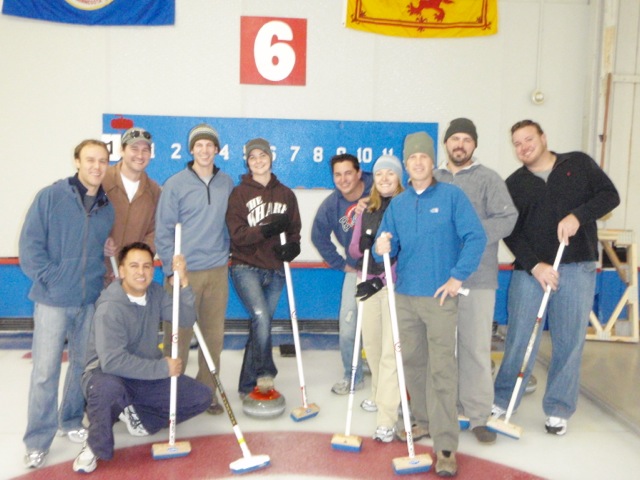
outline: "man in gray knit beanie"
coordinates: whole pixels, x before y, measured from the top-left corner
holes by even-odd
[[[468,118],[457,118],[451,122],[444,136],[444,144],[449,160],[434,172],[434,177],[440,182],[457,184],[471,200],[486,232],[488,240],[478,269],[462,285],[469,290],[469,295],[458,297],[458,329],[457,344],[459,375],[458,380],[458,408],[461,415],[468,418],[472,432],[481,444],[493,444],[496,440],[496,433],[487,429],[486,422],[491,410],[493,399],[493,384],[491,368],[491,341],[498,267],[498,242],[510,233],[515,224],[518,214],[504,182],[496,172],[478,163],[473,155],[477,146],[477,134],[475,125]]]

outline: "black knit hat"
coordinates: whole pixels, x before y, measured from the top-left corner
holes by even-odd
[[[478,138],[476,128],[473,122],[466,118],[456,118],[450,122],[450,124],[445,134],[444,138],[444,142],[446,142],[450,136],[456,133],[465,133],[472,137],[477,147],[478,142]]]

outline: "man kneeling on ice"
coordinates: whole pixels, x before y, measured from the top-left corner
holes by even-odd
[[[181,374],[182,360],[164,357],[158,346],[159,322],[172,320],[172,298],[159,284],[152,282],[154,272],[152,251],[146,243],[136,242],[123,247],[118,257],[118,271],[120,280],[112,283],[102,293],[97,302],[87,353],[87,363],[82,380],[82,387],[87,403],[87,415],[90,423],[88,439],[73,464],[73,471],[89,473],[96,469],[98,459],[108,460],[113,457],[114,446],[113,425],[120,418],[126,425],[131,435],[142,436],[153,434],[168,425],[170,406],[170,376],[178,376],[176,421],[180,423],[205,411],[212,402],[212,392],[210,388],[191,378]],[[179,273],[180,284],[180,327],[192,327],[196,319],[194,304],[195,297],[189,284],[184,256],[176,255],[173,259],[173,269]]]

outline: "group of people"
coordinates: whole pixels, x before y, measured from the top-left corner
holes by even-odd
[[[512,126],[512,141],[522,166],[505,181],[473,156],[478,143],[477,127],[466,117],[451,121],[443,138],[448,159],[437,169],[434,141],[425,131],[406,136],[402,160],[385,154],[375,162],[372,173],[361,171],[358,159],[347,153],[332,157],[331,168],[336,189],[320,204],[310,232],[313,244],[331,268],[344,272],[339,318],[342,377],[331,389],[339,396],[364,387],[362,361],[357,366],[354,386],[351,380],[358,302],[363,302],[362,342],[371,374],[371,394],[360,406],[378,414],[373,438],[384,443],[405,435],[398,423],[399,392],[383,258],[388,254],[392,267],[406,384],[411,401],[412,438],[433,437],[437,474],[450,477],[457,473],[458,415],[468,416],[472,431],[480,443],[493,444],[497,436],[485,426],[490,415],[504,415],[542,294],[551,287],[548,318],[554,350],[544,400],[547,432],[563,435],[576,406],[580,359],[595,286],[596,221],[620,203],[614,185],[589,156],[579,152],[557,154],[549,150],[540,125],[527,119]],[[73,464],[74,471],[89,473],[114,454],[113,424],[121,419],[133,436],[153,434],[168,424],[170,376],[178,376],[177,422],[205,412],[215,415],[223,413],[205,357],[200,351],[196,379],[184,375],[196,319],[216,366],[219,370],[230,278],[251,319],[238,386],[241,399],[256,389],[265,393],[275,388],[276,367],[272,355],[271,322],[284,285],[283,264],[299,256],[301,220],[296,197],[272,172],[273,154],[268,140],[255,137],[244,146],[248,172],[237,186],[214,162],[221,145],[217,131],[204,123],[189,131],[188,147],[194,159],[160,187],[144,172],[151,158],[152,134],[139,127],[130,128],[122,135],[121,161],[109,167],[109,150],[103,142],[85,139],[73,152],[77,173],[40,191],[28,212],[20,237],[20,265],[33,284],[28,297],[34,302],[33,369],[30,383],[25,465],[33,469],[43,466],[56,433],[84,446]],[[491,369],[491,340],[498,267],[498,243],[502,238],[516,258],[508,299],[509,323],[504,358],[494,386]],[[179,272],[180,307],[178,359],[170,356],[173,272]],[[56,411],[61,355],[68,342],[69,364],[60,408]],[[155,254],[162,262],[166,288],[152,282]],[[567,245],[559,271],[550,267],[560,241]],[[175,224],[182,224],[181,255],[175,255]],[[365,253],[369,254],[366,280],[359,282]],[[158,348],[158,325],[163,322],[164,352]],[[340,253],[331,239],[333,234],[345,251]],[[89,427],[83,427],[85,404]],[[117,258],[115,272],[108,257]]]

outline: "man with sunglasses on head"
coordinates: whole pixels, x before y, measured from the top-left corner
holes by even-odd
[[[145,170],[149,164],[152,153],[152,135],[142,128],[132,127],[124,132],[121,139],[121,160],[116,164],[108,167],[103,183],[103,187],[115,211],[115,219],[113,227],[105,246],[105,257],[116,257],[123,246],[135,242],[144,242],[155,252],[155,215],[160,193],[160,188],[156,182],[150,179]],[[107,269],[106,284],[110,283],[115,277],[110,261],[106,259]]]

